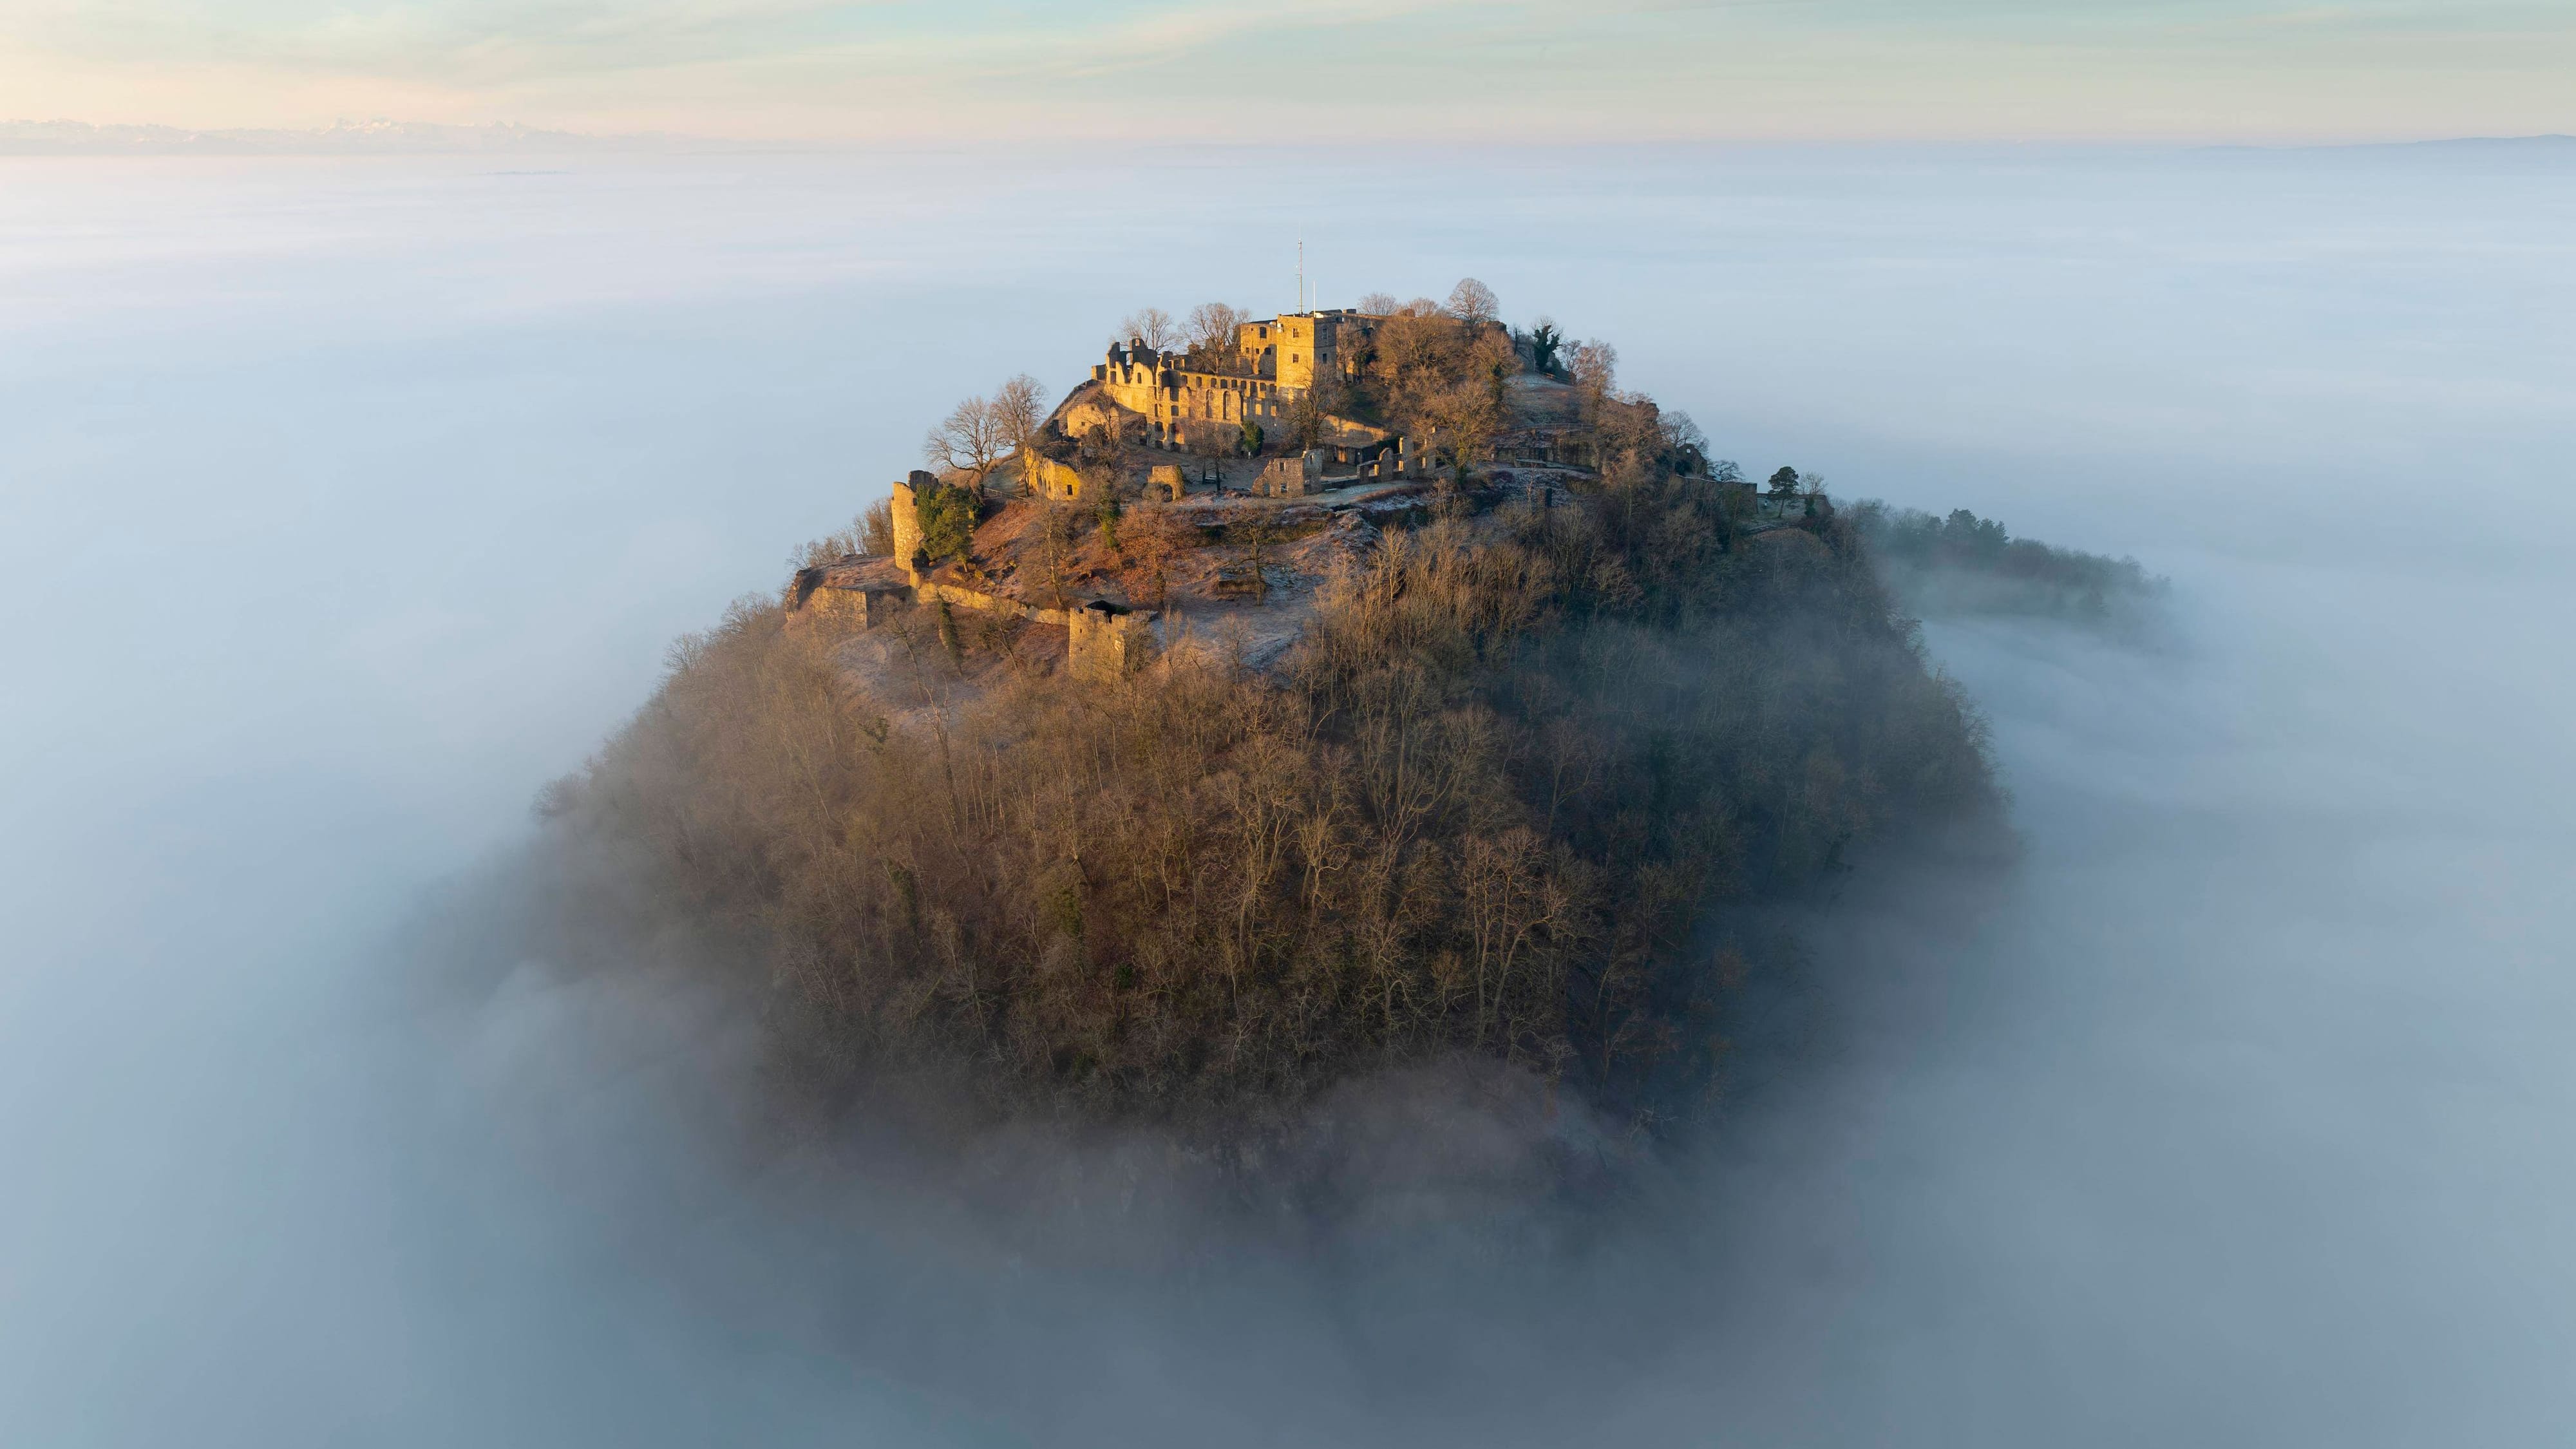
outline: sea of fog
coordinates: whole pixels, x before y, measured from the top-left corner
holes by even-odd
[[[0,1441],[28,1445],[875,1444],[2560,1445],[2576,1440],[2576,774],[2576,477],[2576,162],[2561,147],[2296,152],[1780,151],[1026,154],[568,159],[0,160]],[[2026,855],[1998,897],[1887,862],[1809,931],[1841,987],[1817,1039],[1630,1223],[1557,1240],[1459,1222],[1456,1251],[1298,1253],[1143,1203],[1032,1227],[950,1218],[882,1174],[805,1166],[750,1183],[704,1151],[705,1081],[742,1043],[679,1003],[514,975],[471,1001],[428,1004],[406,963],[526,834],[528,801],[645,698],[669,639],[780,579],[786,552],[879,496],[947,405],[1021,370],[1069,386],[1133,306],[1293,305],[1298,240],[1322,304],[1486,280],[1511,317],[1616,341],[1626,382],[1690,412],[1747,471],[1821,470],[1837,495],[1999,515],[2020,534],[2138,558],[2174,583],[2162,628],[2126,641],[2025,621],[1931,620],[1926,640],[1987,711]]]

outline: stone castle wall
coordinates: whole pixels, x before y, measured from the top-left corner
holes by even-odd
[[[1068,672],[1075,678],[1097,681],[1121,679],[1150,663],[1158,654],[1153,611],[1128,610],[1101,600],[1067,609],[1043,608],[950,583],[922,580],[913,591],[920,604],[931,607],[943,602],[951,607],[1015,617],[1068,631]]]
[[[824,626],[870,630],[915,607],[941,607],[1014,617],[1067,631],[1067,671],[1073,678],[1111,682],[1136,672],[1159,655],[1155,614],[1098,600],[1068,609],[1042,608],[963,586],[926,579],[907,569],[898,574],[889,560],[845,559],[839,563],[799,569],[786,595],[787,627],[798,630]]]
[[[1111,347],[1106,362],[1093,368],[1093,379],[1110,402],[1144,419],[1148,441],[1168,445],[1183,441],[1192,424],[1239,428],[1246,422],[1273,429],[1297,397],[1312,389],[1318,376],[1343,371],[1363,351],[1380,318],[1338,308],[1241,324],[1232,353],[1216,357],[1147,347],[1139,339]],[[1099,422],[1067,414],[1067,431],[1083,431]]]

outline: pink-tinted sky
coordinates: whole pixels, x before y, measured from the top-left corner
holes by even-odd
[[[2371,0],[2322,4],[2253,0],[1168,0],[1046,5],[964,0],[13,0],[0,24],[0,119],[310,128],[347,116],[763,138],[1337,140],[1359,137],[1545,139],[1629,138],[2371,140],[2576,131],[2576,5],[2567,0]]]

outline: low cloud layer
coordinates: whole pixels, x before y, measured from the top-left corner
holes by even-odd
[[[935,1440],[1186,1443],[1248,1436],[1281,1443],[2350,1443],[2550,1443],[2576,1418],[2552,1368],[2570,1337],[2551,1206],[2568,1186],[2559,1124],[2576,1093],[2547,1046],[2576,993],[2546,968],[2576,937],[2564,912],[2499,916],[2497,902],[2537,906],[2571,860],[2527,802],[2454,794],[2414,751],[2451,710],[2380,693],[2354,638],[2301,636],[2278,575],[2241,567],[2187,584],[2173,639],[2149,653],[2054,623],[1933,624],[1936,652],[1988,702],[2016,791],[2028,854],[2007,876],[1878,860],[1833,901],[1781,921],[1807,944],[1806,986],[1747,1023],[1748,1071],[1718,1128],[1605,1203],[1530,1196],[1512,1159],[1562,1129],[1522,1102],[1435,1074],[1361,1085],[1334,1108],[1391,1146],[1354,1152],[1342,1213],[1305,1217],[1238,1202],[1157,1142],[1012,1132],[929,1167],[847,1134],[747,1165],[669,1134],[702,1095],[706,1024],[636,1004],[632,984],[534,988],[544,1021],[630,1054],[615,1095],[569,1094],[605,1119],[554,1127],[610,1157],[564,1166],[559,1184],[672,1286],[684,1350],[711,1320],[760,1325],[900,1391],[837,1389],[813,1402],[817,1435],[900,1402],[933,1405],[910,1433]],[[558,1034],[526,1030],[532,1000],[506,989],[474,1014],[482,1111],[506,1140],[565,1108]],[[2345,574],[2324,600],[2360,624],[2383,613],[2373,575]],[[677,1182],[634,1191],[640,1156]]]
[[[1848,159],[1521,181],[1505,211],[1661,216],[1626,229],[1620,284],[1572,282],[1589,241],[1511,243],[1504,303],[1619,339],[1633,381],[1692,409],[1728,452],[1822,468],[1840,485],[2141,559],[2175,581],[2164,628],[2141,640],[2030,620],[1931,620],[1929,646],[1988,709],[2025,849],[2001,878],[1878,860],[1834,902],[1791,917],[1813,969],[1755,1025],[1733,1109],[1710,1138],[1581,1213],[1514,1193],[1515,1143],[1582,1130],[1525,1098],[1442,1076],[1372,1084],[1356,1120],[1455,1155],[1378,1154],[1329,1220],[1243,1203],[1151,1141],[1008,1133],[931,1164],[855,1125],[800,1137],[748,1107],[754,1024],[661,974],[566,976],[511,952],[525,798],[642,697],[661,640],[772,577],[785,546],[850,512],[850,469],[891,475],[931,405],[924,365],[967,393],[1055,348],[1076,360],[1144,280],[1051,297],[1068,254],[1128,233],[1115,207],[1062,194],[1064,233],[942,260],[924,240],[973,210],[913,172],[634,170],[508,180],[443,171],[189,181],[97,241],[123,183],[10,193],[15,356],[0,372],[25,497],[58,546],[8,556],[23,771],[7,783],[0,1147],[23,1170],[0,1214],[0,1401],[36,1442],[1057,1443],[2558,1444],[2576,1425],[2564,1374],[2576,1275],[2555,1222],[2569,1177],[2570,722],[2562,469],[2576,375],[2526,305],[2568,285],[2556,191],[2515,175],[2303,170],[2290,203],[2222,159],[2104,172],[1972,167],[1946,176]],[[1433,289],[1474,243],[1441,221],[1394,226],[1370,259],[1401,291]],[[934,337],[928,362],[851,346],[878,336]],[[2393,190],[2441,222],[2371,225]]]

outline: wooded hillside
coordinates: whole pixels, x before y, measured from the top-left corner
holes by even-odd
[[[1725,992],[1749,965],[1711,913],[1805,889],[1896,829],[1979,815],[1993,800],[1978,724],[1952,684],[1929,670],[1847,525],[1824,510],[1799,526],[1748,534],[1726,486],[1634,455],[1558,507],[1512,502],[1484,514],[1452,496],[1425,527],[1395,530],[1329,581],[1305,638],[1279,669],[1253,673],[1201,651],[1115,684],[1026,676],[923,724],[834,667],[828,635],[784,627],[778,606],[750,600],[678,647],[661,691],[585,773],[551,793],[552,830],[628,858],[665,903],[737,929],[793,1080],[835,1097],[882,1073],[929,1067],[990,1103],[1221,1123],[1281,1108],[1354,1071],[1459,1052],[1502,1059],[1643,1118],[1684,1110],[1722,1052]]]

